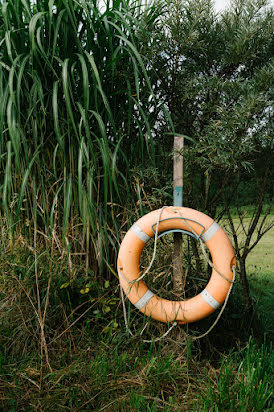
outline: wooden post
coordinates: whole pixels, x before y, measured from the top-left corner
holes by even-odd
[[[184,138],[180,136],[174,136],[174,152],[173,175],[173,197],[174,205],[179,207],[183,206],[183,158],[182,153],[184,145]],[[183,256],[182,251],[182,234],[174,232],[174,237],[173,265],[173,289],[176,294],[181,295],[183,291],[184,287],[183,275],[182,260]]]

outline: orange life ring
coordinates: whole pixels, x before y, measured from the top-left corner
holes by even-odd
[[[129,300],[143,313],[159,321],[166,323],[176,321],[181,324],[194,322],[208,316],[223,303],[229,290],[233,276],[232,266],[236,264],[236,260],[233,248],[228,237],[221,227],[210,217],[198,211],[183,207],[167,207],[149,213],[138,220],[125,235],[120,247],[117,264],[120,283]],[[194,297],[184,301],[170,301],[159,297],[149,290],[142,280],[136,281],[140,276],[139,262],[142,251],[147,241],[154,237],[158,219],[158,234],[176,229],[195,234],[199,238],[203,240],[209,249],[213,264],[213,268],[210,280],[205,289],[199,294]],[[162,216],[159,221],[159,212]]]

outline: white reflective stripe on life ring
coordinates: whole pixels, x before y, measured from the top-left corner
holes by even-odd
[[[206,230],[204,234],[202,234],[201,238],[202,238],[204,242],[206,242],[208,241],[213,237],[220,227],[218,223],[214,221],[211,226]]]
[[[152,291],[148,289],[144,295],[143,296],[143,297],[138,300],[134,305],[136,308],[140,310],[141,309],[149,302],[154,295],[154,293]]]
[[[145,243],[150,239],[150,236],[148,235],[135,223],[131,228],[131,231],[141,240]]]
[[[200,294],[205,301],[214,309],[218,309],[217,308],[222,305],[205,289]]]

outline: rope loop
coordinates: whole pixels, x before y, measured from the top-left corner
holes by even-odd
[[[197,336],[189,336],[194,341],[202,338],[209,334],[218,322],[221,316],[224,311],[228,301],[229,296],[231,292],[233,284],[235,283],[236,271],[236,267],[234,264],[232,265],[233,279],[231,280],[217,270],[213,263],[209,258],[206,252],[204,244],[201,238],[202,232],[198,235],[196,233],[188,223],[187,220],[175,206],[173,210],[176,213],[178,213],[197,240],[199,240],[203,254],[206,259],[207,263],[225,280],[230,283],[230,287],[227,294],[223,305],[215,321],[207,331],[201,335]],[[139,277],[133,281],[129,281],[122,272],[122,268],[119,267],[119,272],[126,281],[130,284],[134,284],[140,281],[147,275],[151,268],[156,256],[160,221],[163,210],[169,206],[164,206],[160,209],[157,221],[155,234],[154,241],[154,245],[153,254],[150,262],[144,273]],[[127,316],[125,302],[124,292],[122,287],[120,283],[121,298],[122,302],[124,319],[126,329],[132,337],[134,335],[129,326]],[[174,327],[178,325],[176,321],[174,321],[167,331],[161,336],[155,339],[148,340],[142,339],[144,343],[148,343],[155,342],[159,341],[165,338],[171,331]],[[147,322],[140,334],[141,337],[148,324]]]

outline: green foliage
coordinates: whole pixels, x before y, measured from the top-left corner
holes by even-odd
[[[235,203],[242,202],[257,203],[248,184],[243,189],[239,182],[247,182],[252,176],[252,188],[260,187],[263,174],[273,155],[271,108],[273,74],[272,49],[273,9],[264,10],[264,1],[239,1],[220,17],[215,15],[211,1],[176,1],[161,2],[122,1],[108,2],[103,6],[99,1],[17,1],[2,1],[0,12],[0,37],[2,41],[0,55],[0,176],[1,208],[8,223],[9,242],[12,250],[14,233],[18,229],[26,236],[32,236],[35,227],[50,238],[62,227],[62,247],[68,255],[82,253],[86,260],[85,266],[106,280],[115,261],[122,228],[126,229],[133,220],[152,209],[172,202],[172,147],[174,132],[186,135],[185,145],[184,204],[209,213],[213,218],[224,194]],[[266,190],[269,203],[272,189],[269,183]],[[36,197],[32,196],[35,181]],[[34,210],[37,202],[37,220]]]
[[[151,59],[151,72],[156,72],[159,81],[154,85],[155,93],[167,106],[176,132],[191,137],[185,141],[184,164],[185,204],[200,210],[206,210],[214,217],[216,210],[216,203],[220,202],[223,190],[229,187],[233,192],[242,193],[236,189],[238,182],[252,178],[258,182],[257,174],[251,171],[260,169],[257,161],[258,157],[263,158],[261,162],[261,172],[266,168],[273,155],[273,111],[272,107],[273,93],[273,8],[265,8],[266,1],[253,1],[245,0],[235,1],[228,10],[219,16],[215,14],[212,1],[208,0],[182,2],[175,0],[167,1],[167,13],[155,31],[151,46],[147,51]],[[172,136],[163,140],[167,148],[172,151]],[[272,189],[268,187],[267,192],[271,197]]]
[[[24,223],[28,222],[29,232],[33,226],[33,200],[31,194],[35,178],[37,186],[38,226],[46,235],[52,235],[54,224],[62,227],[63,244],[69,248],[74,225],[82,224],[84,235],[83,243],[89,251],[94,270],[102,272],[104,264],[103,254],[107,262],[117,247],[116,240],[119,236],[116,205],[120,204],[130,185],[128,164],[139,164],[147,156],[154,162],[154,140],[152,134],[161,104],[155,100],[140,51],[140,38],[143,43],[149,41],[149,31],[159,16],[161,4],[142,5],[139,1],[107,1],[104,6],[97,1],[27,1],[2,1],[0,11],[0,36],[2,45],[0,55],[0,87],[1,93],[0,114],[0,164],[2,204],[9,227],[11,242],[17,225],[24,230]]]
[[[208,392],[204,395],[205,399],[203,403],[205,410],[223,411],[224,409],[228,411],[243,411],[252,410],[261,411],[270,410],[272,392],[271,387],[274,362],[273,352],[271,346],[269,350],[265,344],[258,348],[256,344],[250,340],[246,347],[239,352],[231,355],[226,359],[224,359],[220,368],[220,372],[216,374],[216,381],[213,386],[210,379],[208,382]],[[235,363],[238,363],[237,368],[235,371]]]
[[[49,410],[66,408],[84,410],[135,410],[136,406],[142,411],[163,409],[167,411],[182,410],[222,410],[222,404],[231,410],[252,410],[252,402],[258,410],[267,410],[270,404],[272,368],[271,348],[267,342],[261,346],[252,340],[247,344],[250,333],[250,319],[243,316],[242,294],[237,283],[234,288],[227,309],[215,330],[203,341],[191,342],[190,337],[212,324],[212,316],[196,324],[176,328],[160,343],[145,344],[139,336],[148,319],[131,307],[131,324],[134,336],[129,336],[125,331],[117,281],[106,281],[100,286],[91,271],[85,273],[84,264],[79,257],[72,262],[71,272],[67,273],[69,255],[60,256],[54,243],[51,249],[44,249],[43,235],[38,234],[36,251],[21,237],[16,238],[12,255],[1,242],[0,267],[0,378],[0,407],[4,410]],[[266,281],[257,281],[253,275],[252,288],[255,298],[260,296],[258,308],[260,318],[258,340],[272,327],[269,323],[272,300],[269,284],[265,291]],[[167,327],[151,320],[142,337],[148,339],[162,335]],[[48,355],[48,363],[41,349],[42,331],[37,309],[40,297],[42,314],[46,309],[44,330]],[[270,282],[274,271],[267,268],[265,254],[260,261],[262,275],[268,269]],[[264,242],[272,242],[270,232]],[[48,288],[50,289],[48,306],[46,305]],[[35,265],[38,273],[37,282],[35,278]],[[227,352],[233,346],[233,352]]]
[[[172,150],[174,133],[185,134],[185,205],[208,211],[213,216],[221,207],[221,196],[235,199],[234,210],[246,203],[255,203],[273,152],[271,100],[273,96],[273,9],[264,10],[264,1],[237,0],[223,16],[215,16],[211,1],[155,1],[107,0],[104,5],[100,1],[50,0],[7,0],[0,3],[0,211],[1,233],[0,252],[0,408],[4,410],[135,410],[146,411],[167,410],[264,410],[270,407],[272,362],[269,348],[246,341],[251,325],[242,314],[244,307],[237,285],[224,317],[207,340],[190,344],[185,333],[194,334],[212,322],[212,317],[190,328],[175,329],[161,344],[146,344],[136,337],[144,330],[146,319],[135,309],[130,309],[133,338],[125,332],[114,266],[120,237],[137,217],[153,209],[172,202]],[[258,303],[262,332],[270,333],[271,292],[264,290],[265,284],[251,281],[253,296],[261,295]],[[204,263],[194,258],[190,244],[186,242],[184,262],[190,273],[189,295],[207,280],[195,277]],[[142,336],[149,339],[164,334],[165,326],[150,321]],[[236,342],[245,343],[245,348],[227,355],[221,355]],[[262,199],[271,202],[271,170]],[[173,246],[169,238],[159,248],[164,253]],[[170,262],[158,255],[157,266],[161,272],[161,261]],[[163,283],[160,276],[154,286],[158,291]],[[266,274],[262,260],[260,274]],[[245,333],[236,328],[245,325]]]
[[[148,70],[152,79],[156,73],[157,81],[153,83],[155,94],[164,102],[173,124],[174,132],[186,136],[183,153],[184,161],[184,205],[205,212],[217,220],[226,214],[230,222],[230,229],[233,235],[235,254],[239,263],[240,275],[247,306],[252,307],[252,303],[246,275],[246,257],[250,251],[273,225],[274,221],[270,219],[260,220],[264,203],[268,203],[266,215],[270,214],[273,200],[273,157],[274,153],[273,136],[273,81],[274,77],[273,54],[273,31],[274,17],[273,8],[267,6],[267,1],[238,0],[232,3],[230,8],[221,15],[217,17],[211,0],[183,1],[172,0],[167,2],[167,9],[155,31],[150,45],[145,52],[151,58]],[[231,206],[238,207],[247,204],[254,204],[254,215],[247,231],[243,249],[239,247],[239,242],[231,217]],[[173,135],[164,135],[161,141],[168,151],[172,153]],[[256,243],[249,243],[254,232],[258,232]],[[223,207],[217,217],[216,214],[222,204]]]

